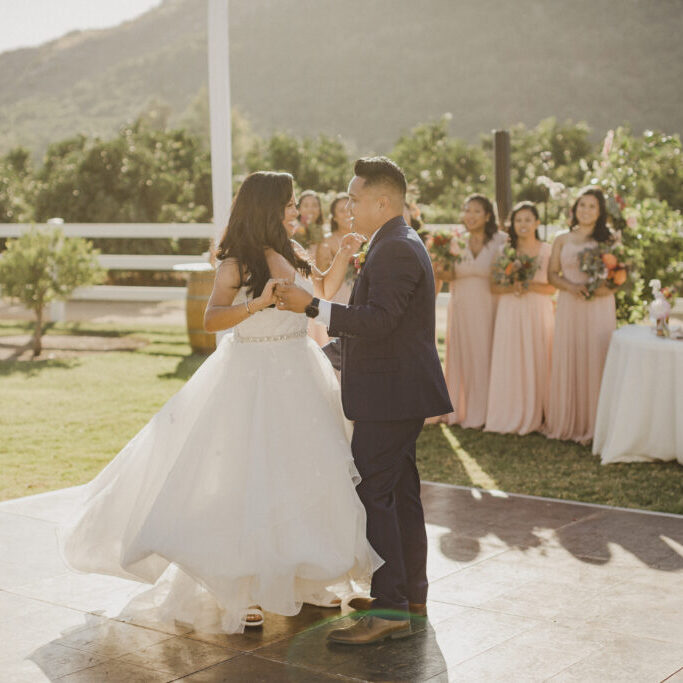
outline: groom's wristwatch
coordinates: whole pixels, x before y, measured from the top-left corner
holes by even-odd
[[[305,315],[310,318],[314,318],[318,316],[319,312],[319,304],[320,300],[316,297],[314,297],[309,305],[305,309]]]

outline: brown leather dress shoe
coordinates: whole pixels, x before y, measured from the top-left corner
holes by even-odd
[[[351,608],[359,612],[368,612],[373,609],[374,598],[357,597],[350,600],[348,604]],[[427,617],[427,609],[426,604],[414,603],[409,603],[409,609],[411,617]]]
[[[338,643],[350,645],[367,645],[380,642],[386,639],[398,639],[407,637],[412,634],[410,620],[404,620],[400,621],[384,619],[376,616],[365,615],[350,627],[333,630],[327,636],[329,640]]]

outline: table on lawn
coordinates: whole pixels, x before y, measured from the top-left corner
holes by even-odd
[[[602,464],[625,462],[677,461],[683,465],[683,341],[657,337],[651,327],[630,324],[615,331],[612,336],[604,370],[598,406],[593,444],[593,454],[601,456]]]

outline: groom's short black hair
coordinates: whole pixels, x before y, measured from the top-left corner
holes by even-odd
[[[357,160],[354,167],[354,174],[364,180],[366,186],[385,184],[400,192],[401,196],[405,197],[407,189],[407,185],[404,173],[398,165],[389,158],[382,156],[376,157],[368,157]]]

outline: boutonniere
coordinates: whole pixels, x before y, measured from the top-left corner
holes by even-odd
[[[356,276],[360,273],[364,264],[366,259],[368,246],[368,242],[365,242],[361,247],[360,251],[356,254],[354,256],[353,264]]]

